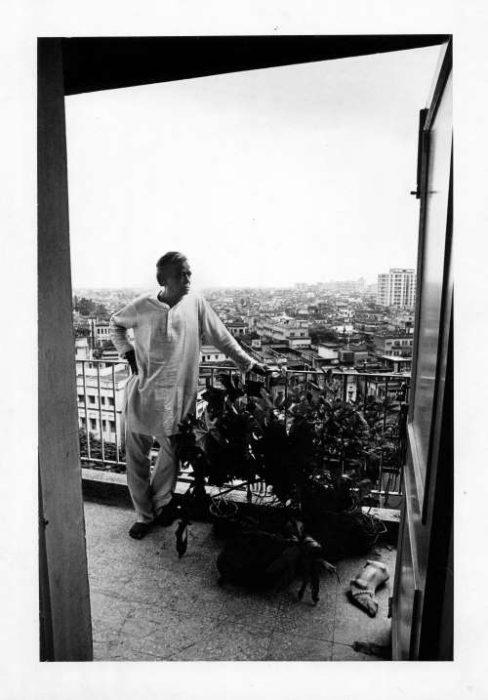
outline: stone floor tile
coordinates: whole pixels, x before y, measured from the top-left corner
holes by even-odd
[[[174,611],[167,608],[157,610],[150,606],[138,606],[122,625],[118,650],[125,658],[132,651],[163,659],[177,655],[194,643],[207,640],[219,623],[215,618],[211,620],[197,615],[189,615]]]
[[[355,651],[352,646],[334,642],[332,652],[332,661],[384,661],[376,656],[362,653]]]
[[[216,581],[209,583],[200,577],[188,575],[184,577],[162,578],[157,584],[157,589],[159,593],[157,603],[161,607],[168,608],[176,612],[183,612],[189,614],[196,613],[203,616],[220,618],[224,604],[221,591]]]
[[[105,623],[109,622],[113,625],[122,624],[132,609],[133,604],[117,598],[110,594],[106,594],[98,590],[92,590],[90,595],[92,620],[98,621],[99,620]]]
[[[387,617],[388,611],[388,600],[379,598],[380,604],[376,617],[372,618],[364,611],[349,601],[346,591],[342,591],[338,594],[334,635],[334,641],[339,643],[352,644],[356,641],[367,642],[383,645],[389,644],[391,633],[391,620]]]
[[[254,592],[247,591],[241,588],[232,586],[225,586],[220,588],[221,594],[222,606],[220,612],[223,621],[229,624],[234,623],[239,623],[251,629],[264,630],[265,633],[271,633],[276,623],[278,614],[279,604],[279,600],[277,596],[271,594]]]
[[[167,659],[177,661],[266,661],[271,635],[245,625],[238,624],[222,621],[207,636],[196,640],[185,648],[179,649]]]
[[[332,650],[332,642],[321,639],[306,637],[295,634],[284,634],[276,631],[272,634],[267,656],[267,661],[327,661],[331,660]]]
[[[316,606],[311,603],[309,590],[301,601],[297,600],[296,594],[301,582],[296,581],[281,598],[276,624],[275,631],[286,635],[298,634],[322,640],[333,641],[336,600],[336,582],[328,582],[327,586],[321,585],[320,599]]]

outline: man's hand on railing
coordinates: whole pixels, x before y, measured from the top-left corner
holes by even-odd
[[[124,355],[124,357],[128,362],[130,366],[132,374],[138,374],[138,370],[136,361],[135,352],[134,350],[128,350]]]
[[[259,363],[260,362],[255,362],[252,366],[250,371],[261,376],[267,376],[271,373],[271,369],[267,365]]]

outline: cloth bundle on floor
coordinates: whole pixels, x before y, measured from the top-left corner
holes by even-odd
[[[363,569],[350,583],[350,587],[349,596],[351,601],[366,611],[370,617],[375,617],[377,613],[379,604],[375,594],[377,589],[390,578],[385,564],[381,562],[372,560],[368,560]]]

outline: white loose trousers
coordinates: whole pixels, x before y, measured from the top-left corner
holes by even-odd
[[[126,445],[127,477],[128,487],[137,516],[137,522],[149,523],[154,519],[154,515],[171,500],[178,474],[178,463],[169,438],[160,438],[160,449],[151,475],[150,470],[150,454],[154,437],[126,431]]]

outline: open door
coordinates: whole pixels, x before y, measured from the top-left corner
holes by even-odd
[[[453,658],[453,384],[453,283],[451,261],[452,219],[452,41],[445,45],[430,106],[420,114],[418,179],[416,196],[420,199],[420,218],[417,272],[416,321],[413,358],[411,403],[409,408],[407,461],[405,471],[405,497],[400,528],[398,554],[393,601],[392,648],[394,660],[449,660]]]

